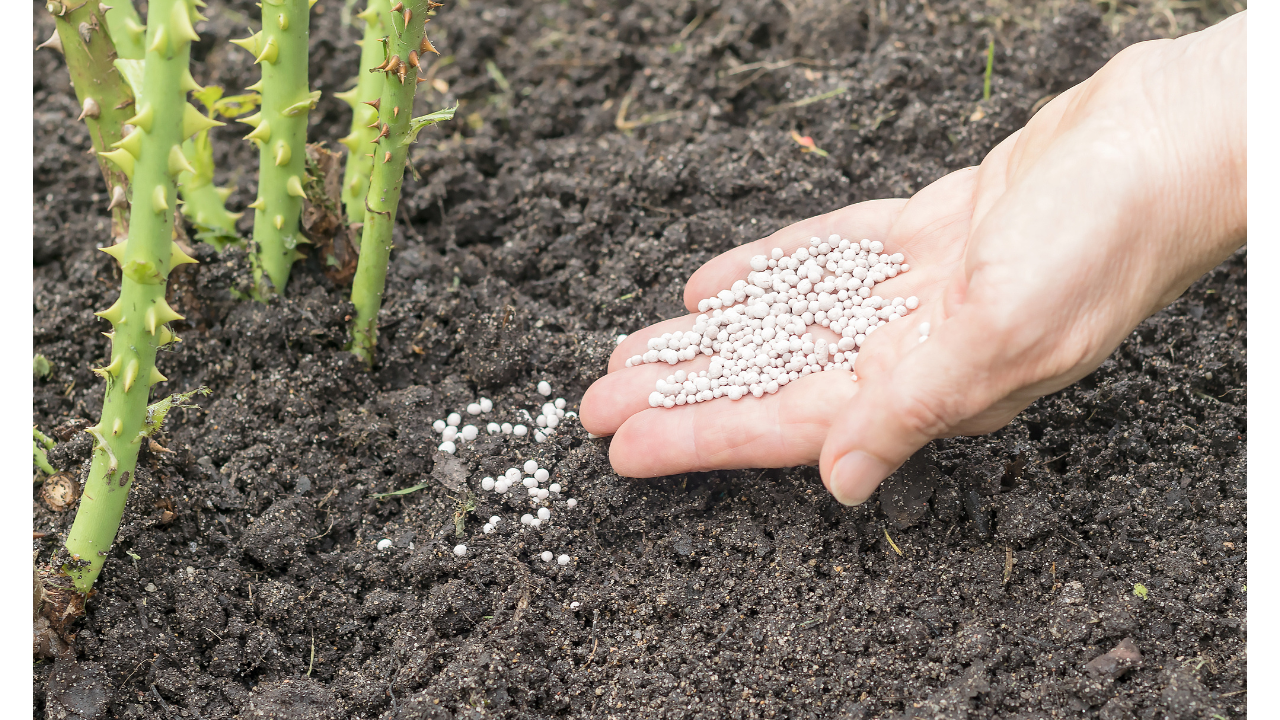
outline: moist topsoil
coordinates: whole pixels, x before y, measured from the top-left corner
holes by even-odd
[[[429,32],[440,52],[419,92],[418,113],[461,102],[455,121],[423,131],[407,174],[373,374],[344,351],[350,307],[338,250],[310,247],[283,297],[266,304],[234,299],[252,283],[246,254],[189,241],[201,264],[176,273],[170,289],[182,342],[159,359],[167,393],[207,386],[213,394],[170,416],[160,451],[143,450],[124,523],[74,637],[73,658],[33,663],[35,718],[696,718],[1237,718],[1246,716],[1246,257],[1242,250],[1137,329],[1095,373],[1031,407],[994,435],[934,442],[863,507],[845,509],[827,495],[814,468],[700,473],[638,481],[611,472],[607,439],[592,439],[571,417],[548,442],[484,435],[445,458],[430,423],[486,395],[497,409],[477,420],[518,422],[545,401],[533,388],[545,378],[573,410],[618,337],[680,312],[683,280],[706,259],[793,222],[861,200],[907,196],[950,171],[973,164],[1055,94],[1086,78],[1126,44],[1200,29],[1239,7],[948,2],[809,3],[804,0],[508,3],[459,0],[441,9]],[[107,324],[93,316],[118,294],[117,265],[95,247],[110,241],[107,199],[60,55],[36,53],[34,135],[34,338],[54,370],[34,383],[33,423],[63,438],[50,461],[84,479],[92,442],[79,428],[100,413]],[[325,93],[310,118],[310,138],[340,150],[351,112],[335,95],[362,69],[341,1],[321,0],[312,13],[312,87]],[[210,1],[192,59],[195,79],[239,92],[259,76],[248,53],[226,43],[257,22],[252,3]],[[518,524],[529,498],[480,492],[479,479],[535,458],[580,502],[537,531]],[[238,211],[255,198],[257,154],[234,123],[215,132],[219,182],[238,186],[228,204]],[[54,560],[75,511],[54,512],[33,486],[36,563]],[[988,39],[996,41],[990,100],[981,101]],[[53,28],[37,1],[33,46]],[[544,549],[573,557],[567,567],[537,559]],[[803,152],[792,129],[828,153]],[[505,518],[491,536],[479,528],[493,514]],[[410,495],[373,496],[426,483]]]

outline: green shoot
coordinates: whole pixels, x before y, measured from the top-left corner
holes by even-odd
[[[36,354],[33,359],[33,372],[36,377],[47,378],[52,372],[52,366],[49,360],[40,354]]]
[[[47,457],[46,450],[51,450],[57,445],[52,439],[46,436],[33,425],[33,445],[34,463],[36,467],[47,475],[54,475],[57,471],[49,463]]]
[[[185,101],[186,92],[199,89],[188,72],[191,43],[199,39],[192,26],[203,18],[196,10],[196,0],[150,0],[145,45],[144,76],[134,115],[126,121],[135,128],[108,157],[133,177],[128,240],[104,249],[121,267],[121,292],[116,304],[96,314],[112,323],[110,363],[94,371],[107,382],[100,422],[86,430],[94,439],[91,466],[77,514],[64,544],[71,558],[62,568],[80,593],[89,593],[111,548],[123,514],[141,444],[148,436],[148,401],[151,387],[167,379],[154,366],[158,350],[177,340],[166,324],[183,318],[165,302],[168,275],[176,265],[193,262],[172,240],[177,202],[176,180],[183,171],[193,171],[181,150],[183,140],[216,124]]]
[[[989,42],[986,57],[986,65],[984,74],[983,95],[983,100],[986,101],[990,99],[991,93],[991,81],[993,70],[995,48],[994,37]]]
[[[384,78],[377,73],[364,72],[384,59],[381,41],[389,35],[384,19],[390,11],[390,0],[368,0],[367,8],[356,16],[365,22],[365,31],[361,44],[361,57],[356,86],[350,90],[334,95],[350,104],[353,113],[350,133],[339,141],[348,149],[341,196],[348,222],[352,224],[363,223],[365,218],[365,202],[375,161],[368,146],[375,142],[380,130],[378,119],[378,102],[383,90]]]
[[[411,118],[416,86],[421,69],[420,56],[435,50],[425,35],[428,12],[439,5],[429,0],[411,0],[404,4],[403,14],[389,11],[383,21],[392,31],[387,38],[385,60],[371,70],[384,78],[382,93],[378,101],[379,131],[374,147],[374,167],[367,197],[358,264],[353,282],[351,299],[356,309],[350,349],[370,368],[373,363],[377,337],[377,315],[382,303],[393,230],[409,148],[423,127],[453,118],[457,106],[416,118]]]
[[[135,114],[134,96],[112,62],[116,56],[116,48],[107,30],[108,22],[103,16],[105,5],[95,2],[75,2],[71,0],[51,0],[45,5],[55,19],[56,33],[39,47],[57,50],[64,55],[81,110],[80,118],[88,127],[92,145],[108,188],[109,206],[112,216],[112,237],[119,240],[127,236],[129,199],[127,186],[134,167],[120,153],[129,154],[123,150],[110,151],[122,138],[122,129],[127,118]],[[112,163],[108,161],[113,155],[123,162]]]
[[[299,228],[304,197],[305,147],[308,114],[318,101],[321,92],[308,90],[308,58],[309,10],[316,0],[273,0],[262,4],[262,30],[250,37],[232,42],[251,52],[262,69],[262,79],[247,89],[261,93],[261,111],[240,121],[254,128],[247,136],[259,149],[258,198],[250,205],[255,211],[253,230],[253,250],[254,272],[261,291],[265,291],[264,274],[276,292],[284,292],[293,262],[303,256],[296,248],[306,241]]]

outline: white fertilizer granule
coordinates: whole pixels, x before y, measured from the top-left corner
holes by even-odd
[[[678,371],[658,381],[649,397],[649,406],[668,408],[726,397],[736,400],[749,394],[755,397],[772,394],[790,382],[817,371],[853,370],[859,349],[867,337],[879,327],[903,317],[920,305],[917,297],[886,299],[872,293],[874,286],[909,270],[902,253],[884,254],[881,242],[866,240],[855,242],[832,235],[825,242],[816,236],[789,256],[776,247],[770,256],[754,255],[749,276],[697,305],[700,313],[690,331],[664,334],[648,341],[646,352],[627,359],[627,367],[658,362],[674,365],[702,354],[712,357],[709,369],[697,372]],[[841,337],[832,344],[805,331],[814,323],[828,328]],[[927,336],[927,323],[920,335]]]

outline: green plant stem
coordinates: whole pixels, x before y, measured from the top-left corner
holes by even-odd
[[[117,50],[118,57],[122,59],[143,59],[145,52],[144,42],[145,36],[145,28],[131,0],[115,0],[105,14],[109,32]]]
[[[103,153],[121,139],[124,121],[134,113],[134,98],[121,74],[114,65],[117,54],[99,3],[76,0],[51,0],[46,6],[55,19],[57,39],[52,38],[41,46],[62,50],[81,110],[81,117],[88,127],[93,148],[99,157],[99,165],[108,189],[112,219],[112,236],[119,240],[128,234],[128,171],[115,166],[103,158]]]
[[[255,127],[247,137],[257,144],[260,155],[257,199],[250,205],[255,211],[253,230],[255,271],[262,291],[267,289],[260,283],[264,273],[278,293],[285,290],[293,262],[301,256],[296,247],[306,241],[300,233],[299,222],[304,198],[305,146],[308,114],[318,100],[321,93],[308,91],[308,67],[309,12],[314,0],[267,0],[262,3],[262,30],[248,39],[232,41],[251,52],[262,69],[261,81],[248,89],[261,92],[261,112],[240,121]]]
[[[197,229],[196,239],[210,243],[220,252],[227,246],[241,241],[235,224],[244,213],[228,211],[225,204],[233,189],[229,187],[218,187],[213,185],[214,171],[213,146],[208,128],[183,142],[183,152],[194,170],[183,172],[179,177],[179,189],[183,199],[182,213]],[[216,118],[216,110],[204,95],[199,95],[206,105],[207,115],[210,119]],[[211,86],[205,91],[213,91],[216,97],[220,97],[221,89]]]
[[[80,592],[87,593],[96,579],[117,532],[133,478],[139,448],[144,437],[150,387],[165,380],[155,367],[157,350],[175,340],[166,323],[182,318],[165,301],[167,278],[174,265],[193,261],[171,240],[177,203],[175,179],[182,170],[191,170],[180,149],[183,139],[215,124],[184,100],[187,91],[197,89],[188,70],[191,41],[198,39],[192,25],[200,19],[193,0],[150,0],[143,81],[136,114],[127,121],[136,128],[118,145],[125,155],[112,154],[113,161],[134,168],[129,240],[105,249],[121,266],[120,298],[108,309],[97,314],[111,323],[111,359],[108,366],[94,370],[107,381],[101,420],[87,430],[95,439],[90,470],[75,519],[64,543],[71,558],[62,568]]]
[[[984,101],[989,100],[991,95],[991,82],[993,70],[995,45],[994,39],[990,39],[987,51],[986,60],[986,65],[984,73],[983,96]]]
[[[47,475],[54,475],[57,471],[48,463],[46,451],[54,448],[56,444],[53,440],[42,433],[37,428],[33,426],[33,446],[34,464]]]
[[[366,9],[357,15],[365,24],[365,32],[361,42],[361,57],[356,86],[350,90],[335,95],[352,106],[353,115],[350,134],[339,141],[348,148],[341,197],[349,224],[363,223],[365,218],[365,200],[373,167],[372,144],[379,132],[379,114],[373,103],[381,97],[384,81],[382,74],[367,72],[385,59],[385,52],[381,41],[390,34],[383,20],[390,12],[390,0],[369,0]]]
[[[388,38],[387,60],[374,73],[385,78],[379,104],[380,133],[374,145],[373,169],[367,198],[358,265],[353,281],[351,298],[356,310],[352,328],[352,350],[367,366],[372,367],[377,336],[377,315],[381,305],[395,219],[409,147],[422,127],[452,117],[453,110],[442,111],[421,118],[411,119],[415,91],[420,70],[418,56],[429,43],[424,43],[426,14],[435,5],[429,0],[412,0],[403,4],[409,20],[407,27],[404,15],[393,12],[386,13],[384,23],[391,31]]]

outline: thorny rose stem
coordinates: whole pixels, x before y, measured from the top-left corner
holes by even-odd
[[[122,138],[122,128],[127,118],[134,114],[134,98],[123,77],[114,64],[117,54],[101,4],[97,2],[77,2],[73,0],[50,0],[45,7],[55,17],[56,31],[42,46],[62,52],[81,108],[80,119],[85,121],[107,186],[112,216],[112,237],[119,240],[128,234],[128,199],[127,182],[128,170],[111,164],[105,158],[111,156],[106,151]]]
[[[235,224],[244,213],[227,211],[225,202],[232,192],[232,187],[218,187],[213,184],[214,166],[212,140],[207,128],[184,142],[183,151],[194,169],[190,172],[184,171],[178,180],[183,200],[182,213],[197,229],[196,239],[208,242],[220,251],[230,244],[240,240]],[[222,90],[210,86],[214,99],[205,98],[208,116],[212,119],[214,115],[213,104]]]
[[[176,340],[165,324],[182,318],[165,301],[167,278],[174,265],[193,262],[172,240],[176,199],[175,177],[190,167],[181,149],[183,139],[215,124],[184,100],[187,91],[198,89],[188,70],[191,42],[198,39],[192,24],[202,18],[196,11],[197,0],[150,0],[146,40],[145,73],[135,115],[126,121],[135,128],[108,156],[132,177],[134,186],[128,241],[103,249],[121,264],[121,292],[117,302],[97,315],[111,322],[111,362],[96,371],[107,383],[102,414],[98,424],[86,430],[95,438],[91,467],[80,505],[65,544],[72,559],[62,568],[82,594],[90,590],[114,541],[131,485],[144,429],[150,387],[166,379],[155,368],[156,350]]]
[[[361,56],[356,86],[350,90],[334,95],[352,106],[353,116],[350,134],[339,141],[348,148],[348,152],[341,196],[349,224],[363,223],[365,218],[365,200],[373,167],[373,160],[368,146],[379,134],[378,109],[371,104],[381,97],[384,77],[376,73],[365,72],[365,69],[374,67],[386,57],[383,41],[391,32],[383,20],[390,12],[390,0],[368,0],[367,8],[356,16],[365,21],[365,30],[361,45]]]
[[[261,111],[240,121],[255,127],[246,137],[257,144],[260,154],[257,200],[249,206],[255,210],[253,229],[255,272],[259,280],[264,272],[278,293],[284,293],[293,262],[301,256],[296,246],[305,241],[298,228],[304,197],[305,148],[308,112],[317,104],[321,91],[308,92],[308,64],[309,10],[317,0],[264,0],[261,5],[262,30],[249,38],[231,41],[252,53],[262,69],[262,80],[247,89],[262,93]]]
[[[409,147],[422,127],[452,118],[455,109],[442,110],[423,117],[411,119],[416,85],[420,80],[420,55],[436,51],[424,34],[428,11],[440,5],[429,0],[411,0],[394,4],[383,21],[389,30],[385,60],[370,71],[385,76],[381,98],[369,104],[378,110],[378,133],[372,143],[373,169],[367,198],[358,265],[353,282],[351,298],[356,310],[352,331],[352,350],[368,366],[372,366],[377,336],[377,316],[381,305],[396,213]]]
[[[145,29],[133,5],[131,0],[116,0],[107,9],[105,14],[109,33],[115,45],[119,57],[125,59],[142,59],[145,54]]]

